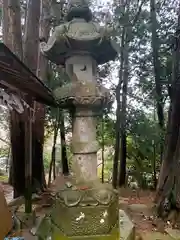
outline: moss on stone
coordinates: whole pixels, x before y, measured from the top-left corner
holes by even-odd
[[[60,103],[63,102],[72,102],[73,99],[76,100],[76,98],[88,98],[98,97],[96,98],[102,97],[102,101],[103,99],[107,99],[107,101],[110,97],[109,91],[104,87],[98,85],[97,83],[89,82],[77,81],[79,82],[73,83],[72,82],[62,87],[58,87],[54,92],[54,94],[56,98]]]

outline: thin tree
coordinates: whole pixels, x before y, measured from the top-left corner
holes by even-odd
[[[54,166],[54,170],[55,169],[54,165],[55,167],[56,155],[56,145],[58,134],[58,133],[60,126],[60,120],[61,116],[60,111],[58,108],[56,115],[56,119],[54,120],[53,129],[54,127],[53,132],[54,136],[53,137],[53,143],[51,155],[51,160],[49,168],[49,175],[48,182],[48,186],[50,186],[51,182],[51,177],[53,168]]]
[[[126,134],[125,130],[123,130],[121,126],[121,122],[123,124],[121,120],[121,112],[122,108],[121,101],[121,92],[122,84],[123,84],[123,92],[124,90],[123,99],[123,113],[125,117],[126,115],[126,104],[127,86],[127,82],[125,83],[128,73],[128,71],[123,72],[125,71],[124,70],[125,65],[127,69],[128,63],[128,56],[129,55],[125,56],[125,45],[130,42],[132,35],[130,38],[129,33],[130,32],[131,32],[133,26],[135,25],[139,18],[139,16],[141,12],[142,7],[146,0],[142,0],[133,19],[132,23],[129,18],[129,13],[130,5],[134,2],[130,0],[131,1],[121,1],[119,4],[121,9],[122,19],[123,17],[122,23],[123,23],[122,27],[121,36],[121,43],[119,60],[120,64],[119,71],[119,79],[118,84],[116,88],[116,100],[117,104],[116,113],[116,134],[115,151],[113,163],[113,174],[112,183],[115,189],[117,187],[118,171],[118,165],[120,154],[120,149],[121,149],[121,164],[120,169],[121,173],[121,177],[119,179],[119,185],[123,185],[126,177]],[[120,141],[121,135],[121,129],[122,129],[122,141]],[[115,0],[115,6],[117,6],[117,2]],[[124,83],[124,85],[123,82],[123,78],[125,77]],[[120,148],[120,145],[121,143],[121,148]],[[139,0],[137,3],[138,3],[139,4]],[[125,62],[126,59],[126,64]]]
[[[66,146],[65,131],[64,115],[62,111],[61,113],[60,122],[60,133],[61,149],[61,156],[62,166],[62,170],[64,175],[68,175],[69,173],[68,160]]]
[[[120,160],[119,179],[119,187],[121,187],[125,185],[126,181],[126,162],[127,148],[126,134],[127,136],[126,129],[126,124],[127,106],[127,92],[129,73],[129,52],[128,54],[129,49],[128,38],[128,28],[126,28],[125,38],[124,51],[124,64],[123,79],[122,94],[122,98],[121,117],[121,128],[120,126],[121,131],[121,135],[120,152]]]
[[[16,197],[23,194],[25,186],[24,184],[25,180],[24,171],[24,120],[25,114],[18,115],[15,111],[12,111],[10,115],[10,134],[12,153],[12,158],[10,170],[10,177],[9,182],[13,185],[14,189],[14,197]],[[23,56],[22,45],[22,32],[21,27],[20,0],[14,0],[8,1],[4,0],[3,3],[3,40],[6,45],[22,60]]]
[[[101,138],[102,144],[101,142],[102,146],[102,150],[101,154],[102,162],[102,166],[101,175],[102,183],[104,183],[104,174],[105,162],[105,158],[104,154],[105,146],[104,131],[104,124],[105,120],[103,115],[102,117],[101,124]]]
[[[121,87],[123,80],[123,75],[124,57],[124,45],[125,33],[125,29],[123,28],[121,39],[121,45],[120,62],[119,77],[119,81],[117,86],[116,89],[116,100],[117,104],[116,113],[116,135],[115,148],[115,152],[113,162],[113,170],[112,183],[114,188],[117,188],[118,170],[118,166],[120,149],[120,131],[121,109],[121,102],[120,95]]]

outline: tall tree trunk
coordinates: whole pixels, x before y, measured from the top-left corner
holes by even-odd
[[[12,153],[12,158],[10,170],[10,179],[9,177],[10,184],[12,184],[14,188],[14,197],[16,197],[23,194],[25,186],[24,184],[25,180],[24,175],[24,136],[24,114],[20,115],[13,110],[10,115],[10,133]],[[13,0],[9,1],[5,0],[3,2],[3,40],[6,45],[22,60],[23,53],[22,48],[22,40],[21,23],[20,4],[20,0]]]
[[[12,36],[10,34],[10,26],[9,11],[9,7],[8,9],[9,4],[7,0],[3,0],[2,7],[3,5],[2,14],[3,12],[2,24],[3,38],[3,42],[10,48],[12,48],[11,43],[12,45],[11,40]]]
[[[119,179],[119,187],[121,187],[125,185],[126,181],[126,157],[127,153],[126,138],[126,124],[127,106],[127,89],[128,85],[129,69],[129,60],[128,49],[129,51],[128,42],[128,27],[126,30],[125,44],[124,47],[124,65],[123,80],[122,95],[122,99],[121,118],[121,128],[120,126],[121,131],[121,135],[120,152],[120,160]]]
[[[153,184],[154,190],[156,189],[157,185],[157,180],[156,165],[156,145],[154,139],[152,143],[153,147],[153,153],[152,164],[153,178]],[[154,102],[154,122],[156,122],[156,105]]]
[[[13,53],[17,55],[22,61],[23,57],[22,40],[21,22],[21,16],[20,1],[18,0],[10,0],[9,3],[8,7],[9,11],[8,10],[9,16],[9,25],[10,29],[9,29],[11,37],[12,35],[11,42],[11,46],[13,46]]]
[[[180,91],[180,80],[179,76],[180,72],[180,16],[180,9],[179,7],[178,20],[178,24],[175,36],[176,41],[175,42],[173,58],[172,85],[172,90],[171,103],[167,128],[166,147],[160,173],[157,189],[156,201],[158,205],[158,212],[161,217],[166,217],[173,208],[180,210],[180,189],[179,185],[180,179],[179,170],[180,172],[179,166],[180,152],[179,154],[180,144],[180,97],[179,99]]]
[[[24,163],[25,155],[25,150],[24,152],[25,146],[25,128],[24,119],[21,118],[18,114],[13,111],[11,114],[11,130],[10,128],[11,136],[11,143],[12,159],[10,169],[10,184],[12,184],[14,189],[14,198],[15,198],[21,195],[24,195],[25,187],[25,161]],[[23,116],[25,116],[24,113]]]
[[[159,41],[157,33],[157,29],[158,25],[156,14],[156,4],[155,0],[150,0],[151,18],[152,40],[151,38],[151,40],[153,57],[154,73],[155,79],[156,97],[157,115],[158,117],[159,125],[161,132],[160,152],[161,161],[162,161],[163,147],[163,141],[164,123],[164,118],[163,103],[163,99],[162,88],[160,70],[161,72],[161,66],[159,58]]]
[[[64,175],[68,175],[69,173],[68,161],[66,147],[65,131],[64,116],[62,112],[61,111],[60,126],[60,136],[61,140],[60,138],[61,142],[61,156],[62,166],[62,170]]]
[[[39,61],[39,33],[40,11],[40,0],[29,0],[27,4],[27,14],[25,30],[24,43],[24,62],[31,70],[35,75],[38,71]],[[41,113],[41,107],[35,102],[31,102],[29,103],[33,109],[34,107],[34,120],[32,128],[32,178],[34,186],[34,191],[36,187],[42,189],[46,180],[43,179],[44,176],[43,171],[44,173],[43,160],[43,133],[44,131],[43,126],[43,122],[37,122],[37,118],[45,113],[42,111]]]
[[[31,70],[34,74],[36,74],[38,63],[39,42],[39,31],[40,11],[40,0],[28,0],[27,11],[27,16],[25,29],[24,44],[25,42],[24,49],[24,62]]]
[[[50,186],[51,182],[51,178],[53,167],[54,169],[55,171],[55,166],[54,168],[56,157],[56,145],[58,133],[60,126],[60,120],[61,122],[60,118],[61,118],[60,110],[58,110],[55,123],[54,128],[53,147],[52,145],[51,160],[49,170],[48,186]],[[55,175],[55,173],[52,174]]]
[[[44,188],[46,187],[45,175],[43,161],[43,156],[44,136],[44,132],[45,112],[45,106],[37,102],[36,102],[34,107],[35,115],[35,120],[33,125],[34,139],[34,143],[36,147],[35,150],[34,154],[37,162],[38,159],[40,169],[42,170],[34,176],[38,181],[43,189]],[[42,39],[48,40],[50,29],[50,22],[48,16],[51,3],[53,1],[41,0],[41,8],[40,27],[40,39],[44,38]],[[39,59],[37,73],[38,77],[43,81],[47,79],[48,69],[48,60],[42,55],[40,51],[39,52]]]
[[[49,168],[49,172],[48,183],[48,187],[50,187],[51,181],[52,172],[54,163],[55,162],[56,154],[55,142],[53,140],[53,145],[51,155],[51,160]],[[55,132],[54,135],[55,137]]]
[[[157,185],[156,169],[156,146],[154,142],[153,143],[153,156],[152,163],[153,177],[153,185],[154,191],[156,189]]]
[[[104,183],[104,169],[105,165],[104,150],[105,145],[104,140],[104,117],[102,117],[101,130],[102,145],[102,170],[101,175],[102,183]]]
[[[118,166],[120,151],[120,130],[121,110],[121,102],[120,95],[121,87],[123,80],[123,75],[124,57],[124,50],[125,32],[125,28],[123,27],[122,35],[121,40],[121,46],[120,61],[119,80],[118,84],[116,88],[116,100],[117,104],[116,113],[116,136],[115,147],[115,151],[113,163],[113,169],[112,184],[114,188],[117,188],[118,170]]]

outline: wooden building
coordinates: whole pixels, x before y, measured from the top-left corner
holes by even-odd
[[[31,151],[32,139],[32,116],[33,106],[32,102],[36,101],[46,105],[52,106],[56,107],[56,102],[50,89],[34,74],[30,71],[26,65],[19,60],[17,56],[12,53],[3,43],[0,43],[0,104],[2,104],[9,108],[10,110],[14,110],[20,114],[26,114],[25,131],[25,174],[26,188],[31,187],[32,181],[31,177],[32,167],[32,155]],[[5,199],[2,199],[4,194],[0,194],[0,207],[1,219],[5,218],[4,225],[1,224],[0,229],[0,239],[5,236],[10,229],[11,225],[11,219],[7,219],[9,215],[7,213],[8,209],[6,209]],[[32,192],[25,198],[25,207],[27,211],[31,211],[31,202]]]

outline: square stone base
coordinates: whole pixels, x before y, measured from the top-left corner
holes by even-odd
[[[120,238],[119,230],[118,227],[112,230],[111,234],[107,235],[91,236],[81,236],[71,237],[63,236],[59,229],[57,228],[55,228],[53,229],[52,240],[119,240]]]

